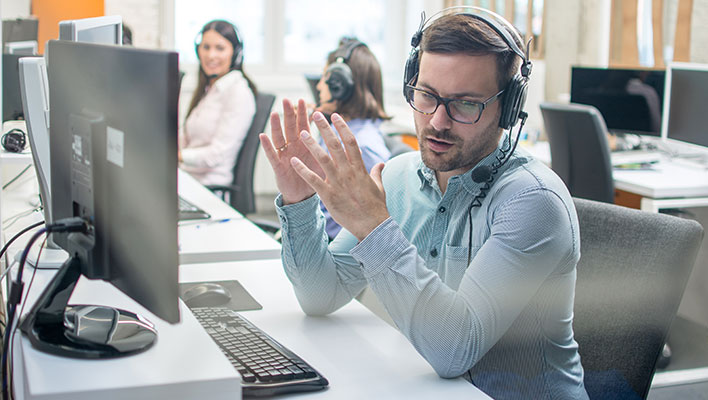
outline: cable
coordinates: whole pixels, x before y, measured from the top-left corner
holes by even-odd
[[[5,184],[2,186],[2,190],[4,190],[10,185],[16,181],[28,170],[32,167],[32,164],[29,164],[19,173],[13,178]]]
[[[13,236],[3,247],[0,251],[0,260],[2,257],[6,252],[10,245],[21,236],[25,233],[45,223],[44,221],[40,221],[29,226],[25,228]],[[0,283],[11,268],[11,265],[7,263],[6,259],[6,268],[0,276]]]
[[[473,180],[477,181],[477,178],[484,178],[484,175],[488,175],[484,181],[484,185],[473,199],[468,209],[469,230],[467,258],[468,267],[471,261],[472,237],[472,209],[476,207],[481,207],[481,199],[485,199],[487,192],[491,186],[499,169],[507,163],[513,154],[519,142],[520,135],[527,118],[528,114],[522,111],[519,115],[521,122],[513,146],[511,144],[511,135],[508,136],[508,145],[506,149],[503,148],[499,149],[501,156],[497,155],[495,163],[492,165],[490,170],[486,169],[479,173],[475,176],[476,169],[472,171]]]
[[[12,379],[14,371],[14,348],[12,345],[14,341],[19,324],[15,324],[9,338],[10,345],[8,349],[8,359],[7,361],[9,365],[7,369],[8,373],[9,391],[8,389],[9,399],[15,399],[14,387]],[[36,275],[37,268],[34,268],[27,289],[27,295],[28,297]],[[43,251],[42,251],[46,245],[48,237],[45,235],[44,239],[39,249],[37,260],[39,261]],[[26,302],[23,302],[18,315],[23,315],[24,309]]]
[[[7,229],[13,225],[18,221],[23,218],[30,215],[35,212],[42,210],[42,206],[40,206],[35,208],[23,211],[8,218],[2,221],[3,229]]]
[[[88,222],[78,217],[62,219],[42,228],[35,232],[23,250],[20,260],[16,280],[11,284],[8,299],[8,307],[5,334],[4,332],[2,359],[0,361],[2,364],[2,391],[3,399],[9,399],[8,364],[8,358],[7,357],[9,345],[10,334],[13,330],[15,316],[17,305],[22,302],[23,286],[22,277],[26,261],[30,250],[34,243],[38,238],[46,233],[59,232],[81,232],[85,233],[89,230],[89,226]]]

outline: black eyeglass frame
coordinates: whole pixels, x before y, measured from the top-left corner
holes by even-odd
[[[409,93],[406,97],[408,104],[416,111],[425,115],[431,115],[436,112],[440,104],[443,104],[450,119],[456,122],[464,124],[476,124],[481,118],[482,113],[487,106],[497,100],[505,91],[505,89],[503,89],[482,102],[474,102],[467,100],[452,98],[445,98],[438,95],[427,90],[409,84],[405,86]],[[477,105],[479,108],[479,113],[476,119],[472,122],[467,122],[461,121],[452,116],[449,106],[450,102],[459,102]],[[414,105],[413,96],[413,91],[419,91],[436,99],[436,107],[430,112],[426,112],[419,109]]]

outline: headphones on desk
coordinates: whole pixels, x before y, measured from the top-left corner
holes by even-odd
[[[235,25],[227,21],[217,20],[216,20],[204,27],[209,29],[200,31],[195,38],[194,42],[197,59],[200,60],[200,58],[198,50],[201,43],[203,34],[207,31],[213,30],[221,35],[217,29],[211,23],[222,23],[231,25],[233,27],[235,34],[235,41],[223,35],[221,36],[228,40],[232,44],[233,52],[230,70],[241,70],[243,59],[243,42]]]
[[[325,71],[326,83],[329,89],[331,97],[330,102],[337,100],[343,102],[347,101],[354,93],[355,84],[351,68],[347,64],[353,52],[358,47],[367,45],[355,38],[344,38],[342,43],[335,56],[335,62],[329,65]]]
[[[404,73],[403,92],[408,102],[410,92],[406,90],[406,85],[416,85],[419,68],[420,45],[425,29],[435,20],[442,16],[453,15],[466,15],[484,23],[498,34],[507,45],[509,49],[522,59],[520,72],[514,75],[507,85],[503,95],[501,117],[498,125],[505,130],[514,126],[521,118],[528,90],[528,82],[532,68],[532,64],[528,56],[529,44],[526,45],[526,51],[522,50],[517,43],[523,43],[522,38],[511,24],[506,19],[495,13],[479,7],[459,6],[444,9],[434,14],[426,20],[423,12],[421,16],[421,24],[418,30],[411,39],[412,49],[405,65]],[[457,9],[465,11],[453,12]]]
[[[18,153],[22,152],[26,148],[27,141],[25,132],[17,128],[15,128],[2,135],[0,142],[4,149],[9,152]]]

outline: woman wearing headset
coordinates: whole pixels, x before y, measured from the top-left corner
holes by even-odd
[[[243,71],[243,44],[238,35],[236,29],[231,23],[221,20],[215,20],[206,24],[200,32],[200,37],[195,46],[200,63],[198,84],[191,101],[183,128],[179,135],[179,159],[181,168],[192,175],[204,185],[228,185],[232,183],[233,177],[232,171],[236,158],[249,129],[256,110],[255,96],[257,88]]]
[[[342,38],[337,49],[329,53],[325,70],[317,86],[319,93],[319,104],[316,110],[328,116],[336,112],[346,120],[359,145],[367,172],[377,163],[387,161],[391,154],[384,141],[380,126],[383,121],[391,118],[385,112],[384,107],[381,68],[375,56],[365,44],[354,38]],[[327,220],[326,231],[331,241],[342,228],[331,217],[325,206],[320,204]],[[322,140],[320,144],[324,147]]]

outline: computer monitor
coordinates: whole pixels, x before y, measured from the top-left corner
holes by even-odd
[[[3,52],[7,52],[7,45],[12,42],[20,42],[33,41],[36,43],[38,39],[38,20],[34,18],[18,18],[14,19],[10,19],[2,20],[2,40]]]
[[[177,177],[178,53],[63,41],[50,41],[47,48],[50,97],[51,200],[55,221],[72,217],[83,218],[92,226],[88,233],[56,234],[54,241],[69,252],[71,258],[58,272],[22,327],[33,345],[43,351],[67,356],[93,358],[111,357],[134,353],[148,348],[155,338],[144,318],[108,307],[70,306],[64,312],[73,287],[80,276],[106,280],[159,317],[171,323],[179,322],[178,290]],[[105,322],[99,326],[89,323],[95,320]],[[129,331],[115,332],[122,327]],[[113,339],[119,343],[104,343]]]
[[[24,56],[12,54],[2,54],[2,87],[3,105],[2,122],[6,121],[24,119],[24,115],[21,98],[18,60]]]
[[[20,62],[20,85],[25,119],[37,177],[44,210],[45,221],[50,222],[54,221],[51,208],[50,190],[51,182],[51,172],[49,166],[49,104],[48,83],[46,60],[42,57],[24,57]],[[109,32],[117,32],[117,25],[121,24],[121,17],[100,17],[61,22],[59,27],[64,26],[63,36],[69,40],[95,43],[121,45],[122,37],[117,34],[105,34]],[[56,248],[51,238],[47,245],[51,248]],[[63,255],[53,255],[49,257],[61,259]],[[61,263],[51,263],[57,266]]]
[[[107,43],[122,44],[122,16],[103,16],[99,17],[62,21],[59,24],[59,40],[65,40],[96,43]]]
[[[11,42],[5,44],[5,53],[12,54],[27,56],[32,56],[37,55],[38,49],[38,45],[37,41],[19,41],[17,42]]]
[[[706,108],[708,101],[708,65],[704,64],[682,63],[671,63],[667,69],[666,80],[667,93],[664,103],[664,113],[665,117],[662,132],[662,137],[708,148],[708,129],[705,122]]]
[[[573,66],[571,73],[570,102],[595,106],[600,112],[604,119],[609,131],[615,133],[629,133],[654,136],[660,136],[661,129],[662,107],[664,92],[664,70],[577,67]]]

